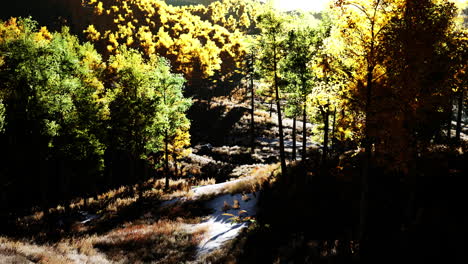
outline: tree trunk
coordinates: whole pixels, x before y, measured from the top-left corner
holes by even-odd
[[[169,162],[168,157],[169,153],[168,148],[168,137],[167,132],[166,130],[164,142],[165,142],[165,177],[165,190],[168,190],[169,188]]]
[[[366,226],[367,224],[368,208],[368,194],[369,190],[368,183],[368,179],[370,172],[370,162],[372,154],[372,149],[371,151],[372,144],[370,134],[371,106],[372,89],[373,71],[372,67],[368,67],[367,74],[366,96],[365,115],[365,138],[363,144],[365,148],[365,153],[362,174],[361,190],[360,211],[360,227],[359,236],[361,240],[365,239],[367,234],[367,230]]]
[[[281,103],[280,100],[278,83],[277,68],[277,62],[276,49],[274,52],[274,86],[276,97],[276,102],[278,119],[279,133],[280,153],[280,157],[282,173],[286,173],[286,164],[284,146],[283,124],[282,123]]]
[[[327,104],[326,109],[322,110],[323,111],[324,123],[324,139],[322,157],[322,165],[326,164],[328,153],[328,145],[329,137],[328,139],[329,125],[329,117],[330,113],[329,108],[329,104],[328,106]]]
[[[362,172],[361,187],[361,196],[360,207],[359,236],[360,240],[365,239],[367,234],[367,229],[368,203],[368,191],[369,193],[368,179],[370,171],[370,162],[372,155],[372,149],[371,151],[372,143],[370,137],[370,117],[371,113],[370,106],[371,108],[372,88],[373,70],[369,67],[367,70],[366,101],[365,112],[366,115],[365,120],[365,128],[364,132],[365,136],[363,144],[365,149],[364,161],[363,166]]]
[[[306,125],[307,121],[307,109],[306,96],[304,96],[303,103],[303,129],[302,134],[303,132],[302,139],[302,160],[304,163],[306,158],[307,142],[307,129]]]
[[[336,110],[337,112],[336,106],[333,113],[332,131],[331,140],[332,140],[331,147],[333,153],[336,153],[335,148],[336,140],[335,136],[336,130],[336,114],[337,116]]]
[[[273,99],[271,99],[270,102],[270,114],[269,112],[270,119],[272,117],[273,109]]]
[[[450,95],[449,104],[449,112],[447,128],[447,139],[450,140],[451,136],[452,117],[453,113],[453,105],[452,98]]]
[[[253,72],[252,72],[250,77],[251,95],[251,153],[253,154],[255,151],[255,136],[254,117],[254,103],[255,95],[253,79]]]
[[[292,139],[292,160],[296,160],[296,119],[297,119],[295,115],[293,118]]]
[[[458,143],[460,141],[461,131],[461,123],[462,119],[463,107],[464,91],[463,90],[459,92],[458,101],[457,117],[456,134],[456,139]]]

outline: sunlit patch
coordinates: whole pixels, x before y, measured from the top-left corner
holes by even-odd
[[[280,10],[290,11],[291,10],[313,11],[318,12],[323,10],[329,2],[329,0],[272,0],[273,4],[274,7]],[[265,0],[264,2],[268,2],[269,1]]]

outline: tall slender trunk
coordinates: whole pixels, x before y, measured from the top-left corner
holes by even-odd
[[[366,230],[368,211],[368,191],[369,193],[368,179],[370,172],[370,164],[372,153],[371,149],[372,145],[370,134],[371,107],[372,87],[373,73],[373,69],[370,65],[367,71],[366,99],[365,112],[365,138],[363,144],[365,148],[365,153],[362,174],[361,189],[360,212],[360,232],[359,236],[361,240],[366,238],[367,232],[367,228]]]
[[[271,99],[270,102],[270,109],[269,113],[270,119],[272,117],[273,109],[273,99]]]
[[[274,86],[276,98],[276,102],[278,119],[279,133],[280,153],[280,157],[281,167],[282,173],[286,173],[286,164],[284,146],[284,140],[283,129],[282,118],[281,105],[279,91],[278,83],[277,66],[277,58],[276,49],[274,49],[274,58],[273,56],[274,64]]]
[[[302,116],[303,122],[303,129],[302,134],[303,132],[302,139],[302,160],[304,163],[306,158],[307,142],[307,129],[306,125],[307,121],[307,107],[306,96],[304,96],[303,101],[303,118]]]
[[[253,79],[253,70],[250,77],[251,103],[251,153],[253,154],[255,151],[255,136],[254,117],[254,103],[255,95]]]
[[[329,139],[328,135],[329,131],[329,117],[330,113],[329,106],[328,104],[326,107],[327,108],[323,110],[324,122],[324,139],[322,157],[322,163],[323,165],[326,164],[328,153],[328,143]]]
[[[297,119],[295,115],[293,118],[292,139],[292,160],[296,160],[296,119]]]
[[[332,128],[331,141],[332,139],[331,148],[333,153],[336,153],[335,149],[336,139],[335,135],[336,131],[336,119],[337,111],[336,106],[333,113],[333,116]]]
[[[165,179],[165,189],[168,190],[169,188],[169,162],[168,157],[169,153],[168,148],[168,134],[166,130],[165,135],[164,141],[165,143]]]
[[[449,101],[449,112],[448,116],[447,133],[447,139],[449,139],[450,141],[451,135],[452,120],[453,112],[453,105],[452,96],[450,96]]]
[[[463,107],[464,91],[463,90],[459,92],[458,101],[457,117],[456,134],[456,140],[459,141],[460,141],[461,129],[461,123],[462,119]]]

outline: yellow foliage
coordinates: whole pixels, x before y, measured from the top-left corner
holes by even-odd
[[[228,1],[221,3],[215,2],[207,8],[202,6],[196,7],[184,6],[180,7],[168,6],[164,1],[154,0],[135,0],[129,1],[115,0],[110,4],[106,1],[88,1],[89,5],[94,8],[95,14],[102,15],[112,24],[107,24],[104,19],[94,19],[94,26],[90,25],[85,32],[90,40],[103,43],[109,53],[114,54],[118,51],[117,47],[121,44],[138,48],[147,55],[158,53],[163,56],[168,56],[175,70],[184,74],[189,80],[193,78],[204,78],[214,74],[217,70],[222,70],[223,74],[232,74],[234,68],[241,65],[245,51],[241,31],[236,31],[237,27],[248,27],[251,23],[253,9],[244,2]],[[111,12],[104,12],[105,6],[110,6]],[[237,14],[240,21],[233,16]],[[239,3],[244,13],[240,11]],[[244,12],[249,12],[250,16]],[[222,64],[226,61],[230,62]]]
[[[48,31],[46,27],[41,27],[41,28],[38,33],[35,34],[34,39],[34,40],[38,42],[43,41],[50,41],[52,38],[52,34]]]
[[[98,3],[95,10],[98,15],[102,15],[104,11],[103,4],[102,2],[98,2]]]
[[[84,32],[87,36],[87,38],[94,41],[98,41],[100,39],[101,35],[101,33],[96,30],[94,26],[95,25],[89,25],[88,27]]]
[[[24,29],[20,27],[17,23],[17,18],[12,17],[7,21],[1,24],[0,25],[0,42],[8,41],[13,39],[17,39],[23,31]]]
[[[132,45],[134,41],[132,36],[130,36],[127,38],[126,45],[128,46]]]

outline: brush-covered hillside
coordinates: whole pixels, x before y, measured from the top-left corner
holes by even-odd
[[[466,26],[467,2],[430,0],[331,1],[321,12],[306,12],[312,2],[304,1],[299,10],[290,11],[282,1],[235,0],[203,1],[119,0],[17,0],[0,8],[0,263],[98,263],[429,263],[468,263],[464,180],[468,172],[468,101],[467,92],[468,30]]]

